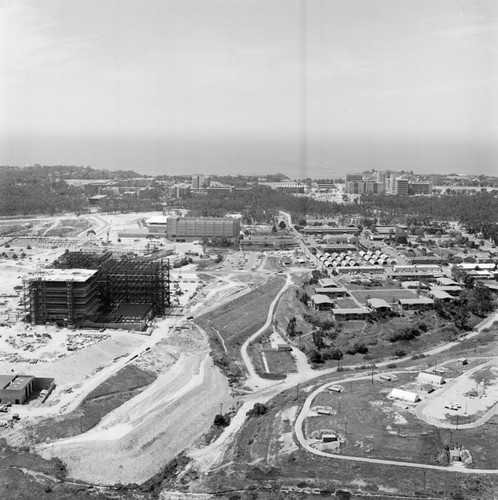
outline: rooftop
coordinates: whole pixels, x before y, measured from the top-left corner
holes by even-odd
[[[311,298],[312,302],[316,304],[331,304],[333,303],[329,297],[325,295],[317,294],[315,294],[311,296]]]
[[[34,377],[30,375],[15,375],[13,376],[0,376],[0,381],[3,385],[0,385],[0,389],[7,390],[21,390],[32,381]]]
[[[417,304],[422,304],[429,305],[434,303],[435,302],[431,299],[427,298],[415,298],[411,299],[398,299],[399,303],[402,304],[410,305]]]
[[[36,272],[28,276],[26,279],[30,282],[39,280],[49,282],[71,281],[78,282],[85,282],[97,273],[97,270],[83,269],[45,269]]]
[[[370,310],[366,308],[362,307],[358,307],[360,308],[341,308],[333,309],[332,311],[334,315],[339,314],[369,314]]]
[[[377,298],[372,298],[367,301],[370,306],[376,309],[381,308],[387,308],[391,309],[391,308],[390,304],[385,301],[385,300]]]

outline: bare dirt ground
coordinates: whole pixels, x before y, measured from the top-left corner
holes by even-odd
[[[416,413],[418,417],[439,427],[455,427],[455,418],[458,414],[460,420],[459,428],[470,428],[480,425],[495,415],[498,401],[498,358],[481,364],[466,372],[445,386],[442,392],[438,391],[436,395],[430,398],[418,407]],[[456,410],[445,408],[447,402],[461,406]]]
[[[67,465],[69,476],[94,483],[107,484],[142,482],[161,469],[162,465],[195,441],[208,430],[221,404],[228,408],[232,402],[225,377],[212,363],[209,357],[207,340],[195,327],[187,333],[182,333],[180,345],[176,345],[178,357],[175,363],[161,374],[155,382],[140,394],[109,414],[92,430],[73,438],[42,445],[35,448],[45,457],[59,456]]]

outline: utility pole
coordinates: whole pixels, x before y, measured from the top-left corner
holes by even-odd
[[[456,417],[456,430],[458,430],[459,416],[458,414]]]

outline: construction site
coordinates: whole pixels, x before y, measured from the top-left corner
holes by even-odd
[[[79,328],[118,328],[143,331],[154,317],[163,316],[170,305],[170,284],[169,263],[162,260],[156,261],[146,257],[129,257],[124,254],[117,258],[109,250],[101,254],[93,252],[71,252],[67,251],[50,266],[27,276],[23,280],[25,320],[33,325],[52,323],[62,326],[71,326]]]

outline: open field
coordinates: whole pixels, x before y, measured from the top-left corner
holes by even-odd
[[[204,329],[209,332],[217,332],[223,339],[229,355],[230,359],[236,359],[240,357],[240,349],[245,339],[261,327],[266,321],[270,303],[284,285],[284,281],[278,277],[269,282],[234,300],[206,314],[199,316],[196,321]]]
[[[337,414],[327,416],[309,416],[305,421],[305,436],[309,439],[313,432],[322,429],[330,429],[340,434],[346,441],[340,445],[340,454],[420,463],[441,464],[436,459],[439,453],[449,441],[449,432],[443,432],[419,420],[413,413],[414,406],[386,399],[392,388],[409,387],[409,390],[417,390],[413,383],[416,374],[407,374],[394,381],[380,382],[374,378],[374,384],[369,380],[345,384],[346,390],[340,394],[322,392],[312,401],[312,406],[331,406]]]
[[[495,477],[451,474],[442,471],[407,469],[401,474],[398,468],[385,465],[337,461],[313,455],[299,448],[293,435],[292,427],[299,409],[310,391],[319,381],[315,381],[313,385],[307,384],[301,387],[296,399],[296,390],[289,390],[279,395],[268,403],[268,414],[247,420],[239,433],[236,441],[229,449],[222,466],[210,472],[199,485],[199,480],[190,481],[189,491],[225,491],[229,489],[252,490],[261,498],[272,498],[268,490],[273,489],[274,495],[282,488],[290,486],[320,488],[326,497],[359,499],[374,498],[394,498],[399,495],[405,498],[450,498],[458,493],[468,500],[494,499],[498,493]],[[293,498],[290,493],[286,493],[282,498]],[[349,496],[342,497],[338,490]],[[309,498],[303,495],[295,498]]]

